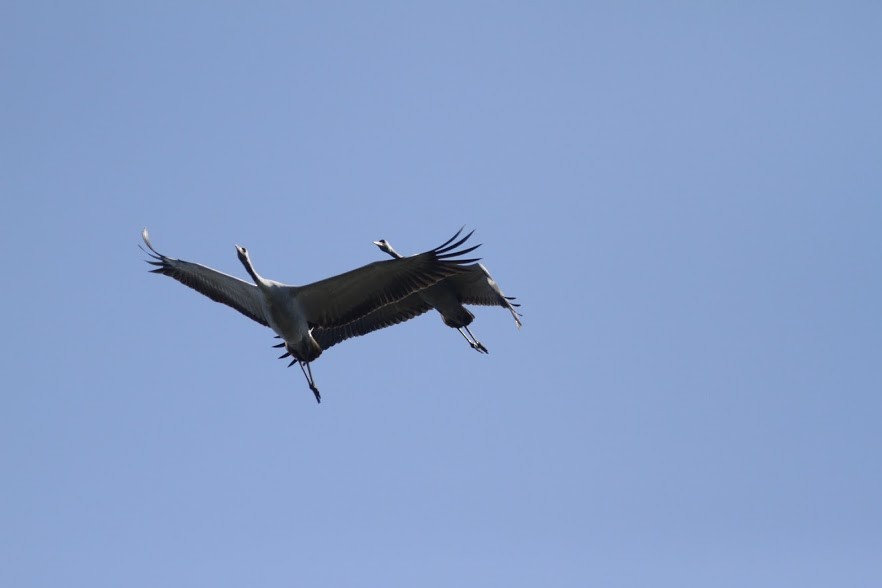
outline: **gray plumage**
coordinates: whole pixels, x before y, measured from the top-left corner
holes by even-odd
[[[371,263],[345,273],[303,286],[288,285],[261,277],[255,270],[246,249],[236,245],[237,256],[253,280],[253,284],[202,265],[168,257],[154,250],[145,227],[141,235],[148,250],[143,250],[153,259],[147,262],[157,267],[152,272],[168,276],[216,301],[227,305],[262,325],[269,327],[282,339],[286,352],[282,357],[292,356],[290,365],[299,364],[316,399],[320,403],[320,394],[311,375],[310,362],[319,357],[324,349],[348,337],[364,334],[405,319],[409,312],[405,305],[396,311],[389,309],[382,315],[375,314],[373,319],[367,318],[377,310],[393,304],[448,277],[465,272],[474,259],[463,259],[462,256],[476,249],[479,245],[457,250],[472,234],[456,240],[462,230],[440,246],[416,256],[395,260]],[[348,325],[357,321],[358,329],[346,330]]]
[[[391,306],[401,306],[400,312],[394,314],[395,318],[406,316],[412,318],[433,308],[441,314],[443,322],[449,327],[457,329],[473,349],[483,353],[488,352],[485,346],[477,340],[468,327],[476,317],[463,305],[499,306],[508,310],[512,315],[518,328],[522,326],[519,312],[514,308],[521,305],[513,302],[516,298],[505,296],[486,268],[479,262],[465,267],[462,272],[446,277],[435,284],[412,294]],[[373,243],[381,250],[395,259],[408,259],[395,250],[387,240],[380,240]],[[375,312],[393,314],[392,309],[384,308]]]

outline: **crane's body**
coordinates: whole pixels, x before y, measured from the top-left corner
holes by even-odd
[[[464,271],[443,279],[433,285],[418,291],[396,304],[408,307],[420,308],[424,312],[432,307],[439,312],[445,325],[458,330],[472,348],[482,353],[488,353],[486,347],[478,341],[468,328],[476,317],[464,305],[500,306],[510,311],[518,328],[521,327],[520,315],[515,308],[518,304],[513,302],[516,298],[505,296],[486,268],[480,262],[465,266]],[[381,250],[395,259],[407,259],[397,252],[387,240],[383,239],[373,243]]]

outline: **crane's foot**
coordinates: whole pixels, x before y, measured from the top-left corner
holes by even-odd
[[[479,352],[486,354],[490,353],[489,352],[483,345],[482,343],[476,341],[472,343],[471,344],[472,348]]]
[[[315,396],[317,403],[321,403],[321,396],[319,390],[315,386],[311,384],[310,387]]]

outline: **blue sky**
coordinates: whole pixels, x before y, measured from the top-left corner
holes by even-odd
[[[0,584],[7,586],[877,586],[882,580],[882,429],[882,167],[881,5],[874,3],[325,3],[17,2],[0,8],[2,246],[6,297],[0,423]],[[479,356],[433,314],[332,348],[312,366],[324,401],[317,406],[299,371],[276,360],[270,331],[148,269],[137,246],[144,225],[161,252],[245,277],[232,245],[246,245],[263,276],[303,284],[383,258],[371,242],[384,237],[407,254],[436,246],[463,224],[475,229],[485,263],[505,290],[523,303],[524,327],[519,333],[503,309],[477,309],[473,331],[491,352]]]

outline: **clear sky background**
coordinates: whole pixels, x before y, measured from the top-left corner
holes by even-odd
[[[882,34],[882,5],[877,2],[626,3],[44,2],[5,2],[0,10],[0,184],[4,295],[0,429],[0,586],[769,586],[882,586]],[[159,251],[246,278],[232,246],[244,244],[265,277],[304,284],[384,257],[370,242],[384,237],[406,254],[437,246],[462,225],[475,229],[485,263],[507,293],[523,302],[523,330],[501,309],[477,308],[473,331],[491,352],[480,356],[434,314],[333,347],[312,366],[325,401],[317,406],[299,371],[276,360],[271,331],[167,278],[147,274],[138,232],[147,225]]]

